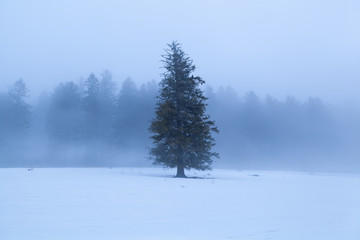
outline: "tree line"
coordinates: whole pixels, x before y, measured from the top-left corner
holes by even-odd
[[[143,85],[139,90],[131,79],[124,80],[119,91],[117,91],[116,83],[112,79],[111,75],[108,71],[104,71],[99,78],[91,73],[86,80],[77,84],[72,82],[61,83],[55,90],[50,99],[47,114],[46,127],[46,132],[50,140],[59,143],[71,143],[75,142],[119,145],[124,147],[128,147],[142,143],[148,126],[148,122],[152,116],[151,110],[154,106],[156,86],[154,82]]]
[[[281,165],[303,165],[308,161],[313,161],[308,164],[314,164],[322,158],[333,154],[338,151],[342,143],[342,138],[337,113],[318,98],[311,98],[302,102],[291,96],[287,97],[282,101],[268,95],[264,98],[261,98],[251,91],[239,97],[236,92],[231,88],[222,88],[215,93],[212,88],[207,88],[207,95],[209,98],[209,112],[215,118],[220,130],[220,134],[216,137],[217,141],[216,149],[222,154],[223,158],[227,159],[227,163],[237,165],[240,161],[246,166],[252,166],[257,164],[270,166]],[[313,159],[317,157],[321,157],[318,159]]]
[[[38,103],[31,106],[28,102],[29,91],[23,80],[18,80],[7,90],[0,93],[0,149],[1,153],[0,166],[41,165],[45,166],[58,165],[94,165],[99,166],[122,165],[126,157],[118,157],[125,152],[134,152],[139,154],[138,162],[150,165],[146,158],[148,149],[151,145],[149,129],[151,119],[153,119],[158,85],[154,80],[138,87],[132,79],[127,79],[120,84],[114,81],[109,71],[105,71],[98,76],[91,74],[86,78],[76,82],[70,81],[61,83],[49,94],[42,94]],[[313,97],[302,103],[292,96],[281,101],[270,96],[262,99],[252,92],[239,97],[232,88],[222,88],[217,91],[208,86],[204,88],[205,95],[209,97],[207,110],[218,127],[220,133],[214,136],[217,142],[215,149],[222,157],[217,164],[235,164],[246,165],[258,159],[267,158],[269,163],[272,157],[279,159],[295,153],[302,154],[306,152],[314,153],[336,148],[339,140],[332,111],[319,99]]]

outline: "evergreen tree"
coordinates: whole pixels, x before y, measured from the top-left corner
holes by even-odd
[[[13,166],[23,159],[23,154],[28,144],[30,127],[32,122],[32,106],[26,102],[26,98],[29,97],[29,91],[25,83],[21,78],[11,85],[6,93],[0,92],[0,164],[3,166]]]
[[[30,104],[26,103],[25,98],[30,96],[29,91],[25,83],[22,79],[19,79],[9,88],[8,95],[10,106],[10,110],[8,116],[11,125],[11,129],[14,130],[14,134],[18,133],[21,134],[25,134],[30,127],[31,123],[32,112]]]
[[[2,92],[0,92],[0,153],[2,149],[3,144],[4,145],[8,142],[8,138],[12,135],[12,128],[11,109],[11,102],[7,94]]]
[[[62,83],[57,86],[51,98],[49,109],[47,116],[47,122],[46,127],[47,133],[51,140],[60,141],[64,143],[72,143],[81,140],[82,117],[81,100],[81,94],[78,86],[73,82],[65,82],[67,83]]]
[[[166,70],[161,81],[156,110],[156,116],[152,121],[149,129],[153,133],[152,137],[154,146],[150,150],[150,155],[153,160],[155,165],[161,165],[172,168],[177,168],[177,173],[176,177],[186,177],[183,169],[188,169],[193,168],[199,170],[206,170],[211,169],[212,157],[218,157],[218,153],[211,151],[211,147],[215,145],[215,141],[210,132],[218,132],[214,122],[210,120],[210,116],[206,112],[206,98],[199,86],[205,83],[199,76],[191,75],[195,70],[195,66],[192,61],[184,52],[181,48],[180,44],[176,42],[172,42],[163,57],[164,69]]]
[[[143,122],[143,119],[139,118],[139,114],[138,114],[141,110],[138,103],[139,102],[138,89],[134,81],[129,78],[127,78],[122,84],[117,100],[116,107],[116,116],[114,124],[114,139],[116,143],[123,147],[129,147],[133,145],[134,141],[139,140],[139,138],[136,133],[139,129],[137,122]]]
[[[84,107],[84,115],[85,119],[84,126],[84,137],[85,141],[95,141],[99,140],[101,121],[101,116],[100,93],[100,82],[96,76],[92,72],[87,79],[84,84],[85,89],[83,101]]]
[[[100,122],[99,136],[102,143],[108,143],[112,142],[112,138],[114,129],[115,108],[116,98],[116,93],[117,87],[116,83],[112,79],[112,74],[106,70],[102,72],[99,84],[99,102],[100,106],[99,110]]]

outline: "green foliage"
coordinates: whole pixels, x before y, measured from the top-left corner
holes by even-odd
[[[218,132],[215,124],[206,113],[206,98],[199,86],[205,83],[199,76],[191,75],[195,70],[195,66],[192,61],[182,50],[179,43],[175,42],[169,44],[163,59],[164,67],[166,71],[163,75],[163,79],[160,84],[161,89],[158,98],[156,112],[156,116],[151,123],[150,130],[153,134],[151,138],[153,139],[154,147],[150,149],[150,155],[156,165],[162,165],[172,168],[178,167],[178,175],[184,168],[188,169],[193,168],[199,170],[204,170],[211,169],[212,157],[218,157],[218,153],[211,152],[211,148],[215,145],[215,141],[210,132]]]

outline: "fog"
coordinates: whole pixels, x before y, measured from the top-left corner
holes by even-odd
[[[118,83],[113,80],[112,74],[107,70],[98,75],[92,73],[77,82],[61,82],[49,93],[43,93],[33,106],[26,102],[29,91],[23,80],[18,80],[8,90],[1,93],[0,106],[1,121],[0,125],[1,137],[0,141],[1,167],[84,167],[151,166],[148,156],[148,149],[151,144],[148,128],[154,115],[158,83],[154,81],[138,85],[130,78]],[[359,149],[360,112],[357,107],[348,104],[340,108],[328,105],[318,98],[310,98],[305,101],[300,101],[294,97],[289,96],[283,101],[269,95],[265,98],[261,98],[252,91],[240,96],[230,87],[215,90],[209,85],[202,89],[208,98],[208,112],[216,122],[221,133],[214,135],[217,143],[215,150],[220,153],[221,158],[215,161],[214,166],[218,168],[320,171],[360,172]]]
[[[360,75],[358,64],[360,57],[360,33],[358,29],[360,2],[355,0],[338,1],[334,0],[299,0],[289,1],[281,0],[269,1],[265,0],[245,1],[189,1],[175,2],[162,0],[148,1],[94,1],[42,1],[2,0],[0,4],[0,31],[1,35],[0,54],[0,87],[5,88],[18,78],[24,78],[32,91],[32,95],[37,97],[43,89],[50,91],[61,81],[76,81],[81,77],[91,72],[99,73],[105,69],[109,69],[119,82],[130,77],[139,84],[159,79],[160,55],[168,42],[176,40],[183,44],[184,49],[193,59],[198,68],[198,73],[214,88],[221,86],[232,86],[240,95],[252,90],[264,97],[268,94],[284,100],[287,95],[295,96],[304,101],[309,97],[319,97],[328,102],[360,101],[358,92]]]
[[[360,93],[360,67],[360,33],[358,29],[360,5],[359,1],[264,1],[192,1],[172,2],[160,0],[154,1],[30,1],[0,1],[0,135],[0,167],[135,166],[152,166],[147,157],[147,148],[151,146],[148,128],[154,112],[158,83],[161,79],[161,55],[169,42],[176,39],[198,67],[196,73],[208,83],[203,89],[208,98],[208,112],[219,127],[215,149],[221,156],[213,167],[317,171],[359,171]]]

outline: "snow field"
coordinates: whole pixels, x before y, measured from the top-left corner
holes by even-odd
[[[0,239],[5,240],[21,239],[52,240],[84,239],[88,240],[117,239],[251,239],[302,240],[317,239],[336,240],[340,239],[353,240],[360,240],[360,176],[356,175],[295,173],[289,172],[216,170],[210,172],[187,171],[187,175],[195,178],[179,179],[171,177],[176,171],[153,168],[71,168],[45,169],[0,169]]]

